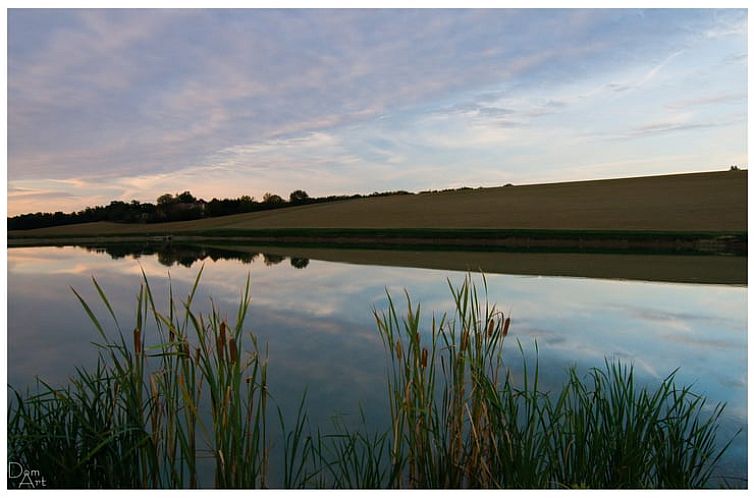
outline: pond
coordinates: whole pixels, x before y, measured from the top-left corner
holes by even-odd
[[[132,325],[142,269],[149,279],[159,307],[165,303],[170,281],[175,297],[186,296],[201,266],[205,267],[195,302],[199,311],[210,310],[210,296],[221,313],[232,321],[246,279],[250,274],[252,302],[246,324],[269,349],[269,379],[271,394],[284,413],[295,410],[305,390],[311,425],[328,428],[334,415],[353,422],[363,410],[369,426],[387,427],[385,371],[387,358],[371,311],[387,308],[387,292],[405,310],[405,289],[427,318],[453,309],[447,281],[459,286],[468,270],[485,270],[490,302],[513,319],[504,357],[515,372],[521,365],[517,341],[530,359],[536,346],[543,385],[557,386],[570,365],[584,373],[612,358],[632,364],[641,383],[656,384],[677,368],[677,382],[707,396],[710,404],[727,403],[718,441],[725,441],[742,428],[718,470],[734,485],[747,485],[747,305],[746,258],[701,256],[415,252],[269,247],[156,247],[144,244],[132,246],[8,248],[8,383],[19,389],[33,384],[36,375],[55,385],[64,384],[77,366],[92,366],[96,360],[97,333],[72,292],[74,287],[88,302],[98,304],[97,293],[90,279],[94,276],[106,292],[121,322]],[[103,305],[92,306],[101,318],[107,316]],[[482,275],[473,274],[479,286]]]

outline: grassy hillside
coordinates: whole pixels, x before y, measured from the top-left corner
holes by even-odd
[[[193,221],[146,225],[103,223],[84,224],[25,231],[9,232],[9,237],[146,233],[179,233],[183,231],[288,228],[461,228],[603,230],[672,231],[705,231],[712,232],[747,231],[747,171],[715,172],[517,186],[349,200],[324,204],[296,207]]]

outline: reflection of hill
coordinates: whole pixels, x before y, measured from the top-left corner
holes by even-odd
[[[156,255],[158,262],[165,266],[170,267],[177,264],[189,268],[196,262],[208,259],[213,261],[222,260],[235,260],[245,264],[249,264],[261,256],[267,266],[279,264],[287,258],[278,254],[237,251],[211,247],[205,247],[167,243],[156,244],[152,243],[136,243],[130,244],[119,243],[117,244],[83,245],[88,252],[105,253],[114,259],[121,259],[130,256],[136,258],[143,256]],[[307,258],[291,257],[291,265],[299,269],[307,267],[309,261]]]
[[[552,253],[529,253],[469,251],[419,251],[343,249],[312,247],[234,245],[230,246],[199,246],[150,242],[152,243],[102,244],[83,246],[90,251],[105,253],[116,259],[128,256],[156,255],[159,262],[166,266],[178,264],[189,267],[195,262],[209,258],[213,261],[222,259],[239,261],[247,264],[257,260],[268,266],[276,265],[288,259],[292,267],[302,269],[308,266],[310,259],[352,264],[437,269],[455,271],[479,271],[516,275],[556,276],[691,283],[747,285],[747,258],[730,256]]]
[[[666,282],[747,285],[747,257],[695,255],[616,254],[483,251],[350,249],[318,247],[257,246],[238,244],[223,248],[252,253],[260,251],[274,251],[279,254],[298,254],[290,257],[291,265],[296,268],[302,258],[308,264],[309,259],[351,264],[436,269],[454,271],[481,271],[500,274],[636,280]]]

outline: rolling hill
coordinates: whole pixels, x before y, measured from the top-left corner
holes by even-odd
[[[743,232],[747,230],[747,170],[698,173],[473,189],[444,192],[357,199],[190,221],[147,225],[136,224],[94,223],[9,232],[9,238],[104,235],[157,234],[222,230],[347,228],[376,229],[497,229],[590,230],[722,232]]]

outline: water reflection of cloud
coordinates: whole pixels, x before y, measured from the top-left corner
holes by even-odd
[[[643,320],[677,323],[677,322],[700,321],[711,322],[717,324],[723,323],[728,325],[732,324],[738,326],[739,322],[732,320],[725,316],[687,312],[676,312],[655,308],[624,305],[612,305],[612,307],[621,310],[634,317]]]
[[[741,347],[740,343],[732,340],[710,338],[708,339],[696,337],[688,335],[674,334],[665,333],[664,337],[675,342],[684,343],[691,346],[697,346],[703,348],[735,349],[737,349]]]
[[[558,345],[562,346],[568,343],[568,339],[567,334],[555,330],[538,327],[532,327],[525,324],[516,324],[512,329],[511,336],[525,336],[537,339],[541,343],[543,342],[547,344],[555,346]]]
[[[73,373],[72,362],[84,366],[92,366],[96,361],[96,348],[90,343],[99,339],[92,325],[88,323],[82,309],[78,308],[74,297],[70,292],[63,294],[57,289],[45,290],[44,281],[23,285],[13,286],[14,278],[10,277],[9,282],[8,311],[8,382],[15,387],[23,389],[38,375],[44,380],[58,384],[64,383],[67,376]]]
[[[724,377],[720,379],[721,384],[727,387],[736,388],[741,388],[745,389],[747,386],[747,378],[740,376],[736,378],[730,377]]]
[[[517,340],[531,356],[537,340],[542,379],[555,389],[568,365],[576,365],[583,374],[592,366],[603,367],[605,356],[632,363],[641,382],[655,382],[679,366],[678,383],[692,383],[713,401],[728,401],[731,417],[746,413],[746,288],[738,288],[544,277],[532,278],[503,275],[488,275],[489,300],[513,320],[503,359],[516,373],[521,371]],[[287,264],[266,266],[262,257],[248,265],[232,260],[205,260],[201,286],[194,301],[197,310],[206,313],[211,309],[210,296],[222,315],[233,320],[246,278],[250,273],[252,302],[246,327],[270,344],[270,380],[275,382],[277,396],[286,403],[297,403],[305,386],[309,386],[310,401],[323,418],[335,411],[354,412],[360,399],[368,409],[383,410],[384,390],[373,385],[384,381],[385,357],[371,310],[386,310],[388,290],[400,315],[406,308],[404,289],[408,291],[414,305],[421,303],[423,332],[429,331],[431,317],[454,312],[446,278],[458,287],[466,273],[346,264],[312,260],[304,271]],[[142,268],[149,278],[158,308],[164,309],[170,282],[179,303],[187,296],[201,265],[164,267],[154,255],[114,260],[105,254],[89,253],[77,248],[36,248],[8,251],[9,381],[42,372],[48,378],[65,378],[75,365],[92,360],[94,348],[88,343],[97,334],[68,287],[72,286],[91,303],[99,317],[108,316],[89,278],[93,274],[104,288],[125,328],[132,324]]]
[[[77,273],[93,275],[100,272],[105,273],[112,272],[114,268],[109,257],[92,253],[87,253],[78,248],[65,246],[67,247],[23,248],[10,248],[8,254],[8,270],[18,274],[56,274]],[[138,270],[138,263],[134,263],[134,267]],[[118,271],[126,271],[126,266]]]
[[[293,403],[306,387],[311,416],[326,422],[334,409],[342,413],[356,414],[356,399],[374,408],[381,407],[384,396],[384,360],[383,346],[375,329],[368,324],[356,326],[352,323],[330,319],[323,319],[294,311],[286,313],[267,309],[260,309],[252,315],[251,326],[257,336],[269,345],[269,375],[271,392],[277,393],[279,402],[294,409]]]

